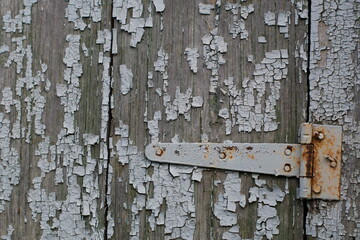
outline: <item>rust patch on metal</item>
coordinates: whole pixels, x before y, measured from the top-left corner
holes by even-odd
[[[235,146],[227,146],[223,147],[225,149],[223,150],[230,151],[236,151],[239,149]]]
[[[305,149],[304,150],[302,154],[302,158],[304,162],[305,160],[305,176],[308,177],[313,177],[313,173],[314,157],[314,145],[312,144],[304,144]]]
[[[160,157],[165,153],[165,148],[160,148],[156,149],[156,155]]]
[[[341,177],[341,152],[342,154],[341,145],[341,131],[334,129],[330,127],[318,126],[314,126],[314,134],[313,143],[315,147],[313,169],[314,167],[314,177],[312,181],[312,187],[318,185],[322,187],[321,192],[315,193],[318,198],[336,199],[340,199]],[[322,139],[317,138],[316,133],[321,133],[324,135]]]
[[[292,151],[293,152],[294,151],[294,147],[290,145],[288,145],[286,149],[288,149]]]
[[[204,150],[205,150],[204,159],[208,159],[209,155],[209,146],[207,145],[205,145]],[[202,146],[201,144],[200,146]]]
[[[247,157],[251,159],[255,159],[255,156],[252,154],[247,154]]]
[[[290,172],[291,170],[291,164],[287,163],[284,165],[284,171],[286,172]]]
[[[234,146],[224,146],[220,152],[221,155],[222,153],[225,154],[226,158],[231,159],[235,158],[234,157],[234,154],[238,151],[238,147]]]

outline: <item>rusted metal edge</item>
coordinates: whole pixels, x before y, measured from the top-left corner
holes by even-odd
[[[299,175],[301,152],[301,144],[289,144],[239,143],[220,144],[214,143],[159,143],[147,146],[145,152],[146,157],[150,160],[163,163],[167,163],[196,166],[210,168],[214,168],[255,173],[269,174],[289,177],[294,176],[298,177]]]
[[[341,175],[342,153],[342,126],[322,125],[313,124],[313,138],[312,142],[314,145],[314,158],[313,167],[312,190],[311,199],[335,200],[340,200]]]
[[[256,143],[164,143],[152,144],[146,147],[145,154],[149,160],[163,163],[189,165],[202,167],[255,173],[268,174],[278,176],[299,177],[299,197],[307,199],[340,200],[342,148],[342,126],[321,125],[306,123],[301,125],[299,140],[301,144]]]
[[[314,157],[314,145],[312,144],[302,144],[302,152],[300,165],[299,182],[299,197],[302,198],[311,198],[312,190],[313,167]]]

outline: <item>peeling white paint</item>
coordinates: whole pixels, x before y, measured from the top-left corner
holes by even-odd
[[[127,0],[113,0],[112,16],[119,22],[121,26],[121,30],[128,32],[131,36],[130,46],[135,48],[139,42],[140,43],[145,32],[145,28],[153,28],[152,7],[153,6],[149,5],[148,10],[149,17],[143,17],[144,13],[144,6],[141,0],[133,0],[135,1]],[[161,14],[165,9],[165,5],[163,0],[151,0],[154,6],[156,11]],[[128,20],[128,14],[131,17]]]
[[[258,42],[261,43],[266,43],[267,42],[265,37],[263,36],[259,36],[258,38]]]
[[[355,0],[337,2],[325,0],[316,0],[311,2],[310,65],[310,120],[315,121],[322,121],[343,126],[343,146],[341,186],[341,200],[337,202],[318,201],[314,203],[309,203],[309,211],[306,218],[306,234],[319,239],[358,239],[360,235],[360,219],[358,214],[360,174],[358,170],[358,161],[360,149],[359,141],[360,125],[358,115],[358,100],[359,81],[357,76],[359,72],[358,61],[358,31],[356,27],[359,18],[357,9],[359,5]]]
[[[254,8],[253,4],[250,4],[246,5],[243,3],[236,3],[234,4],[230,3],[226,3],[225,6],[225,10],[231,12],[233,16],[232,18],[232,22],[229,24],[230,32],[233,36],[233,38],[235,38],[239,35],[240,35],[240,39],[248,39],[249,34],[246,28],[245,20],[248,18],[248,15],[254,12]]]
[[[179,115],[183,115],[186,120],[190,122],[190,114],[189,112],[191,108],[201,107],[203,103],[203,100],[201,96],[192,97],[192,89],[190,88],[184,93],[180,93],[180,87],[178,86],[177,85],[175,94],[175,98],[172,103],[171,100],[171,96],[166,93],[165,93],[163,98],[165,109],[165,113],[167,117],[166,120],[168,121],[177,119]]]
[[[0,152],[1,156],[0,167],[0,177],[1,181],[0,196],[0,214],[5,210],[6,201],[10,201],[11,194],[14,186],[18,184],[20,179],[20,171],[19,154],[16,148],[11,146],[10,120],[7,117],[6,119],[4,114],[0,112]]]
[[[3,236],[1,236],[1,239],[4,240],[10,240],[12,239],[12,235],[14,231],[14,229],[12,225],[9,225],[7,231],[7,235]]]
[[[98,229],[98,208],[99,190],[97,172],[101,175],[102,165],[92,155],[92,149],[94,145],[99,144],[99,136],[91,134],[83,134],[82,138],[84,145],[80,145],[80,138],[75,122],[74,115],[78,108],[81,94],[79,86],[79,81],[82,74],[82,66],[79,62],[80,46],[80,35],[68,35],[67,38],[69,45],[65,50],[64,62],[67,66],[64,72],[64,78],[65,84],[59,84],[56,86],[57,94],[61,99],[61,103],[64,107],[65,117],[63,126],[64,128],[60,131],[56,145],[51,145],[48,136],[39,144],[35,154],[39,158],[38,165],[41,171],[41,176],[33,178],[33,188],[29,190],[28,196],[28,200],[33,219],[37,219],[40,214],[40,223],[42,231],[42,239],[52,239],[56,238],[67,239],[73,239],[84,238],[88,239],[101,238],[104,234],[104,229]],[[42,184],[43,178],[51,171],[56,171],[54,181],[57,185],[66,183],[67,190],[66,195],[61,197],[53,191],[49,193],[43,188]],[[78,177],[82,177],[82,186],[78,182]],[[83,218],[85,215],[89,218],[86,222]]]
[[[21,34],[23,30],[23,24],[31,24],[31,10],[34,4],[37,3],[37,0],[23,0],[23,3],[24,9],[21,9],[17,15],[13,18],[10,16],[12,15],[11,11],[8,11],[3,17],[3,30],[8,33],[14,33],[18,30]]]
[[[243,209],[246,204],[246,199],[245,195],[241,193],[241,179],[238,172],[228,172],[225,180],[223,183],[224,189],[224,193],[219,193],[217,200],[214,204],[213,212],[216,217],[220,220],[220,226],[233,227],[228,231],[223,233],[222,239],[241,239],[239,233],[239,228],[237,219],[238,213],[237,215],[236,210],[240,205]]]
[[[198,49],[196,48],[186,48],[184,54],[187,55],[187,60],[189,64],[191,71],[194,71],[192,72],[197,73],[198,69],[197,64],[197,59],[200,55],[198,53]]]
[[[258,187],[252,187],[249,192],[250,192],[249,203],[257,202],[258,206],[257,213],[259,218],[256,223],[256,231],[254,234],[254,239],[262,240],[265,235],[267,239],[273,239],[274,235],[279,234],[278,226],[280,225],[280,220],[277,214],[276,206],[278,202],[282,202],[285,198],[286,192],[284,192],[277,186],[273,184],[273,188],[271,189],[266,185],[266,181],[258,179],[258,175],[253,175],[253,176]]]
[[[151,142],[155,142],[155,143],[159,141],[159,120],[163,119],[162,118],[161,115],[161,111],[156,111],[154,114],[153,120],[148,121],[147,128],[149,129],[149,133],[151,136]]]
[[[141,218],[140,212],[144,210],[151,212],[146,220],[153,231],[158,226],[164,226],[167,239],[193,239],[195,230],[194,181],[201,182],[203,170],[198,168],[151,164],[155,168],[151,176],[147,171],[150,164],[131,142],[129,135],[129,127],[120,121],[114,135],[120,138],[112,147],[112,139],[107,143],[108,114],[110,105],[115,106],[109,99],[112,84],[109,54],[117,54],[116,29],[109,30],[105,29],[98,32],[97,44],[102,44],[103,50],[99,55],[99,63],[103,65],[100,136],[89,133],[79,135],[75,115],[79,109],[82,64],[80,60],[80,48],[85,57],[89,56],[90,47],[80,43],[80,35],[74,34],[67,37],[68,46],[65,50],[64,62],[66,66],[64,73],[64,82],[56,85],[56,92],[65,111],[63,126],[55,145],[45,135],[45,126],[41,120],[46,103],[43,91],[49,91],[52,87],[49,80],[45,78],[46,65],[36,74],[32,74],[32,47],[23,45],[24,37],[12,38],[16,49],[3,45],[0,49],[0,53],[10,53],[5,67],[15,64],[17,72],[25,77],[17,79],[16,89],[3,87],[1,103],[5,112],[0,114],[0,134],[1,166],[6,170],[0,171],[1,183],[9,184],[0,189],[0,209],[4,207],[19,176],[18,152],[9,145],[11,138],[26,138],[29,143],[32,131],[41,138],[35,154],[40,175],[33,179],[33,187],[27,195],[33,217],[40,221],[43,239],[76,239],[80,238],[93,239],[103,238],[104,229],[99,229],[99,205],[100,193],[97,176],[102,173],[107,165],[107,150],[113,150],[112,155],[119,157],[120,164],[129,164],[129,182],[136,192],[135,200],[129,207],[131,211],[131,239],[139,239]],[[355,32],[347,32],[349,27],[346,21],[330,22],[326,19],[326,25],[336,26],[334,30],[330,28],[332,49],[319,37],[312,52],[311,99],[311,111],[316,120],[331,121],[335,119],[345,123],[346,133],[345,140],[351,147],[352,152],[343,157],[346,162],[353,156],[360,157],[359,127],[347,113],[355,108],[350,103],[354,97],[351,92],[356,86],[353,73],[354,64],[352,56],[355,45]],[[222,107],[218,114],[225,122],[226,134],[230,134],[233,127],[239,125],[239,131],[272,131],[277,129],[276,103],[279,98],[280,83],[287,77],[288,53],[286,49],[269,51],[261,62],[256,63],[253,77],[242,79],[242,89],[236,89],[236,79],[229,77],[225,80],[226,92],[230,99],[230,106]],[[204,106],[203,96],[192,96],[192,88],[181,89],[177,86],[174,98],[168,91],[169,80],[167,70],[169,55],[161,48],[154,66],[156,72],[160,73],[164,83],[162,88],[154,88],[153,71],[148,74],[147,85],[163,99],[165,108],[154,112],[152,119],[146,122],[152,142],[158,142],[160,133],[159,125],[163,113],[167,120],[175,120],[181,115],[190,121],[190,109]],[[309,214],[307,218],[307,233],[321,239],[336,239],[346,235],[357,237],[360,226],[357,214],[358,200],[353,197],[345,202],[319,206],[318,212]],[[254,239],[271,238],[278,234],[279,218],[275,208],[288,192],[287,186],[284,191],[274,185],[270,190],[265,181],[255,178],[256,187],[251,188],[249,201],[258,203],[258,220]],[[142,1],[114,0],[114,16],[121,24],[121,30],[131,34],[131,48],[140,43],[146,28],[153,26],[152,7],[161,14],[165,8],[163,0],[153,0],[148,9],[149,16],[145,18]],[[240,239],[236,208],[246,206],[245,195],[240,193],[241,180],[238,173],[228,173],[224,182],[224,192],[219,195],[213,210],[221,225],[230,227],[223,235],[222,239]],[[227,51],[227,44],[216,28],[203,37],[205,66],[211,71],[211,92],[215,92],[219,84],[218,72],[221,64],[225,64],[224,55]],[[70,0],[66,12],[68,20],[74,23],[75,30],[85,30],[89,26],[83,21],[89,17],[93,23],[101,20],[101,0]],[[245,21],[254,8],[251,4],[226,4],[225,9],[233,14],[233,21],[230,25],[230,32],[234,38],[240,34],[240,39],[246,39],[248,34],[245,28]],[[315,0],[313,11],[325,18],[336,13],[338,17],[347,17],[352,24],[355,20],[350,13],[354,8],[351,4],[341,2],[338,7],[329,1],[325,7],[318,5]],[[7,15],[4,30],[8,32],[22,31],[22,24],[31,22],[31,6],[37,1],[24,1],[26,12],[21,12],[13,19]],[[290,12],[265,13],[265,23],[276,26],[287,36],[290,23]],[[65,185],[65,196],[45,191],[44,181],[50,172],[55,172],[54,185]],[[122,84],[121,92],[126,95],[132,87],[133,73],[123,64],[120,72]],[[199,56],[196,48],[186,48],[185,52],[191,71],[198,72],[197,60]],[[352,191],[358,191],[356,187],[360,181],[359,172],[355,170],[350,180],[344,177],[344,186]],[[351,232],[347,232],[339,217],[343,210],[346,205],[347,220],[358,226]],[[296,2],[295,25],[298,18],[307,19],[307,12],[302,3]],[[215,5],[199,4],[200,14],[213,14],[212,10],[221,5],[219,0]],[[110,211],[108,215],[108,238],[114,234],[114,220]],[[303,45],[298,45],[298,56],[303,59],[306,67],[306,52]],[[22,128],[20,123],[22,110],[26,110],[27,126]],[[12,127],[7,115],[15,111],[19,114]],[[22,109],[18,98],[24,91],[28,91],[24,97],[26,109]],[[101,157],[93,156],[93,147],[101,145]],[[10,224],[7,235],[2,239],[10,239],[14,230]],[[341,68],[331,69],[334,62],[341,61]],[[265,37],[259,36],[258,43],[266,43]],[[201,138],[204,143],[210,139],[204,133]],[[110,164],[108,185],[112,177],[112,168]],[[254,56],[248,55],[248,62],[254,62]],[[312,34],[318,34],[315,24]],[[167,20],[161,16],[160,24]],[[152,193],[150,184],[155,185]],[[320,22],[320,18],[315,19],[316,23]],[[220,181],[214,180],[219,187]],[[179,142],[178,138],[174,138],[174,142]],[[107,196],[112,192],[108,188]],[[265,108],[260,105],[265,101]],[[343,189],[343,197],[347,194]],[[215,16],[216,22],[220,16]]]
[[[152,0],[153,3],[155,7],[156,11],[156,12],[160,12],[160,13],[164,11],[165,7],[164,0]]]
[[[84,21],[84,19],[89,18],[95,23],[101,21],[101,13],[102,9],[101,0],[69,0],[68,5],[65,11],[65,16],[68,20],[70,22],[74,23],[74,29],[83,31],[86,27],[91,28],[91,24],[87,25]]]
[[[264,20],[265,24],[271,26],[275,26],[275,25],[279,27],[279,30],[281,34],[284,34],[284,37],[287,38],[289,37],[289,26],[291,23],[291,12],[289,11],[279,11],[277,14],[273,12],[268,12],[264,14]]]
[[[154,62],[154,65],[155,71],[159,72],[163,74],[165,73],[165,68],[167,67],[168,63],[169,56],[168,55],[164,50],[162,47],[161,47],[158,52],[158,57],[157,61]]]
[[[205,15],[209,15],[211,14],[211,10],[214,10],[215,8],[215,6],[211,4],[207,4],[199,3],[199,13]]]
[[[225,43],[224,38],[218,35],[218,29],[216,28],[209,34],[204,35],[202,39],[203,47],[203,58],[206,66],[208,70],[211,70],[210,89],[208,90],[212,93],[215,93],[219,83],[219,69],[220,65],[226,64],[226,60],[222,57],[227,51],[227,43]]]
[[[236,86],[234,77],[228,77],[224,82],[227,87],[227,92],[226,92],[230,99],[230,117],[228,121],[225,109],[220,109],[219,116],[226,119],[226,133],[230,134],[231,130],[229,126],[233,127],[237,124],[239,132],[250,132],[254,130],[258,132],[263,131],[267,132],[276,130],[278,126],[278,122],[276,114],[276,108],[280,95],[281,81],[286,79],[288,71],[287,67],[288,63],[288,54],[287,49],[283,49],[279,50],[274,50],[265,54],[265,58],[259,63],[255,64],[255,70],[253,73],[253,78],[245,78],[242,82],[242,88],[238,90]],[[265,101],[265,109],[262,105],[262,101]]]
[[[131,90],[133,86],[133,81],[132,83],[133,78],[133,74],[130,68],[126,68],[128,67],[125,65],[120,65],[120,74],[121,88],[121,92],[124,96],[125,95]]]
[[[0,54],[4,53],[9,52],[10,48],[9,50],[9,46],[5,45],[2,45],[0,48]]]

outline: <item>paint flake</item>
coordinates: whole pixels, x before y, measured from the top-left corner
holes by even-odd
[[[209,15],[211,14],[211,10],[214,10],[215,8],[215,6],[211,4],[207,4],[199,3],[199,13],[205,15]]]
[[[196,48],[186,48],[184,54],[187,55],[187,60],[189,64],[191,70],[195,73],[197,73],[198,68],[197,65],[197,59],[200,55],[198,53],[198,49]]]
[[[130,68],[126,68],[128,67],[125,65],[120,65],[120,74],[121,88],[121,92],[124,96],[125,95],[132,89],[133,85],[133,74]]]

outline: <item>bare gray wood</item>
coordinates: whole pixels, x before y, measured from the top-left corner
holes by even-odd
[[[2,154],[12,148],[19,153],[14,169],[19,171],[19,182],[10,184],[10,199],[5,199],[0,191],[0,205],[6,207],[0,214],[0,236],[15,239],[237,239],[299,239],[304,229],[304,205],[296,196],[297,180],[236,172],[154,164],[145,159],[143,151],[147,144],[158,141],[165,142],[222,142],[226,140],[237,142],[296,142],[298,125],[307,119],[307,87],[304,54],[300,49],[307,49],[306,3],[294,4],[290,1],[230,1],[221,3],[216,1],[164,1],[164,10],[161,1],[128,1],[133,4],[120,17],[120,1],[89,1],[15,1],[5,0],[0,2],[0,12],[3,17],[11,10],[11,19],[18,13],[24,18],[23,29],[7,32],[4,20],[0,22],[0,48],[6,45],[10,50],[0,53],[0,99],[4,101],[0,106],[0,130],[5,133],[9,120],[11,130],[16,127],[18,113],[14,100],[19,100],[21,116],[20,125],[24,134],[11,138],[8,133],[0,134],[0,141],[11,144],[1,148]],[[22,68],[16,73],[17,64],[4,65],[17,46],[12,38],[26,36],[19,48],[22,54],[30,44],[32,56],[25,54]],[[255,131],[254,127],[238,130],[254,120],[247,116],[257,112],[251,102],[252,95],[264,117],[256,118],[260,127]],[[197,49],[197,73],[191,70],[185,52],[187,48]],[[225,108],[234,111],[229,118],[232,122],[231,134],[226,134],[226,120],[219,115]],[[11,153],[0,158],[4,170],[2,174],[8,179],[11,175],[8,165]],[[275,15],[274,24],[266,23],[265,14]],[[44,76],[44,81],[31,85],[37,76]],[[26,75],[25,83],[17,94],[16,88]],[[217,78],[217,87],[210,86],[210,78]],[[45,126],[44,133],[37,129],[39,122]],[[236,88],[239,92],[237,98],[230,94]],[[43,107],[38,101],[42,96],[46,101]],[[12,91],[13,101],[5,102]],[[30,9],[31,22],[26,23],[28,14]],[[232,76],[234,84],[233,88],[228,86]],[[116,19],[126,16],[126,23]],[[136,38],[136,33],[144,32],[141,38]],[[235,20],[240,22],[240,26],[233,25]],[[266,73],[254,73],[261,69]],[[267,129],[266,124],[274,124]],[[28,76],[26,70],[33,72]]]
[[[11,239],[66,239],[93,238],[97,235],[103,237],[104,228],[106,224],[104,203],[105,199],[106,171],[99,173],[94,171],[87,176],[94,179],[94,183],[99,183],[98,197],[93,191],[97,216],[88,216],[81,207],[87,191],[83,185],[84,177],[73,172],[73,166],[86,166],[86,146],[83,140],[83,134],[100,135],[101,97],[102,85],[101,81],[102,67],[98,62],[98,55],[102,47],[96,43],[97,30],[109,28],[109,22],[110,5],[102,4],[102,20],[99,24],[85,18],[86,24],[91,24],[91,29],[87,28],[83,31],[74,30],[74,25],[65,18],[65,13],[69,3],[65,1],[36,1],[29,7],[25,6],[22,1],[6,1],[0,2],[0,12],[2,17],[10,10],[12,19],[19,14],[21,23],[24,9],[30,11],[31,23],[22,23],[23,31],[5,32],[5,22],[0,20],[0,45],[7,45],[10,52],[15,51],[17,47],[23,52],[29,46],[32,56],[24,56],[22,60],[23,66],[20,72],[16,73],[16,63],[12,63],[10,67],[5,66],[10,54],[6,52],[0,55],[0,70],[1,76],[0,89],[11,88],[14,99],[19,101],[21,108],[20,126],[15,125],[16,119],[19,114],[12,105],[10,113],[4,113],[4,106],[1,106],[1,111],[4,115],[4,119],[10,119],[12,125],[10,129],[14,131],[23,129],[29,136],[27,142],[25,134],[10,139],[10,144],[19,154],[18,162],[20,169],[19,183],[12,186],[10,199],[4,201],[5,209],[0,215],[0,236],[7,236]],[[66,40],[68,35],[79,35],[81,43],[78,47],[82,72],[79,83],[75,88],[81,92],[81,99],[78,103],[78,111],[74,111],[74,120],[75,132],[64,136],[60,139],[61,132],[64,128],[64,108],[57,93],[57,87],[61,84],[68,84],[64,80],[66,50],[70,43]],[[64,160],[73,153],[65,147],[61,153],[46,152],[45,158],[49,163],[55,159],[57,169],[62,169],[64,182],[55,184],[55,168],[45,172],[38,167],[41,158],[37,152],[42,142],[49,138],[48,147],[61,148],[60,140],[71,139],[71,135],[75,137],[73,142],[65,146],[81,148],[79,157],[81,164],[73,162],[67,165]],[[45,126],[45,134],[38,134],[34,129],[35,117],[31,115],[32,107],[37,106],[36,100],[37,96],[43,96],[46,101],[42,109],[43,111],[39,119]],[[41,64],[46,64],[47,69],[43,74],[45,81],[21,89],[22,95],[17,95],[15,89],[23,77],[36,77],[42,70]],[[100,165],[104,160],[100,161],[100,143],[94,143],[89,153]],[[12,38],[24,37],[23,46],[18,47]],[[86,56],[81,49],[81,44],[85,44],[88,48],[90,56]],[[89,224],[93,220],[99,221],[92,230]],[[36,187],[33,180],[39,177],[40,185]],[[37,188],[43,193],[31,193]],[[69,96],[68,101],[75,100],[75,96]],[[1,161],[6,161],[3,154]],[[33,71],[29,76],[26,72]],[[0,98],[5,97],[0,92]],[[70,161],[76,160],[70,156]],[[54,193],[54,199],[49,198]],[[39,95],[34,94],[38,89]],[[31,1],[24,1],[29,5]],[[49,89],[45,90],[49,82]],[[4,168],[4,172],[11,170]],[[75,215],[70,216],[72,210]],[[80,199],[74,200],[78,195]],[[13,230],[9,232],[10,225]]]
[[[306,216],[306,234],[309,239],[360,239],[360,219],[357,213],[360,200],[358,196],[359,188],[359,129],[359,56],[359,1],[340,2],[335,5],[330,1],[325,0],[311,3],[311,31],[310,74],[309,78],[310,90],[310,120],[331,124],[343,125],[343,148],[341,181],[341,200],[329,202],[319,200],[308,203],[308,212]]]
[[[296,142],[298,125],[306,118],[306,74],[302,69],[302,60],[294,55],[298,43],[306,47],[305,43],[307,31],[306,20],[301,20],[298,25],[294,25],[295,7],[289,2],[268,1],[264,2],[252,1],[256,12],[249,14],[245,27],[249,32],[248,40],[240,40],[238,35],[234,40],[228,30],[233,15],[224,9],[225,3],[211,11],[210,15],[199,15],[199,3],[215,4],[215,1],[178,3],[173,1],[165,1],[165,9],[162,15],[153,14],[153,28],[145,28],[145,33],[140,43],[134,48],[129,46],[131,35],[119,30],[122,24],[115,20],[120,53],[114,56],[114,92],[115,106],[113,113],[115,128],[120,120],[129,127],[130,138],[140,151],[144,151],[144,146],[152,141],[144,119],[145,110],[147,121],[153,120],[155,111],[161,111],[161,120],[159,120],[159,142],[171,142],[176,134],[182,142],[200,142],[202,134],[207,133],[209,142],[220,142],[227,140],[239,142]],[[253,64],[248,62],[248,55],[253,54],[255,63],[261,62],[267,52],[278,49],[288,49],[289,55],[288,74],[280,89],[281,97],[277,104],[278,130],[270,132],[254,132],[248,133],[240,132],[234,127],[231,135],[226,136],[224,121],[218,115],[220,109],[229,105],[229,97],[218,89],[215,93],[209,93],[209,81],[211,77],[211,71],[207,70],[203,58],[203,45],[201,39],[215,27],[216,12],[219,12],[219,34],[228,45],[228,51],[223,55],[227,62],[219,67],[219,87],[225,89],[224,80],[233,75],[237,87],[241,90],[241,83],[245,77],[251,77],[254,70]],[[219,193],[224,193],[223,183],[228,175],[223,171],[204,170],[201,182],[194,182],[194,195],[196,210],[194,239],[222,239],[224,233],[231,227],[221,227],[218,217],[214,215],[214,206],[218,201]],[[186,121],[181,114],[176,120],[166,121],[167,116],[164,112],[163,97],[157,94],[155,88],[163,89],[163,74],[154,70],[154,64],[158,59],[158,52],[162,47],[169,57],[166,69],[168,80],[167,92],[173,101],[178,85],[182,94],[191,87],[193,96],[201,96],[204,101],[202,108],[194,108],[190,110],[191,121]],[[296,189],[299,182],[295,179],[288,181],[289,194],[276,207],[280,219],[279,234],[274,234],[274,239],[298,239],[303,233],[303,208],[302,201],[296,199]],[[115,225],[115,238],[129,239],[128,232],[131,224],[119,219],[125,216],[128,221],[131,212],[130,206],[139,194],[130,184],[127,195],[121,190],[126,181],[128,168],[118,163],[116,156],[110,164],[116,169],[114,179],[121,178],[121,183],[113,181],[111,188],[116,190],[111,212],[118,221]],[[247,204],[244,209],[238,205],[236,210],[237,222],[240,228],[239,235],[243,238],[253,239],[256,231],[257,211],[258,207],[257,202]],[[165,239],[172,234],[166,232],[163,224],[157,224],[153,232],[148,219],[152,215],[150,210],[143,207],[138,215],[140,219],[140,239]],[[284,34],[280,34],[278,26],[264,26],[264,14],[270,11],[277,13],[291,11],[291,23],[289,27],[289,38],[285,38]],[[133,89],[126,95],[120,94],[121,80],[119,68],[123,63],[133,72]],[[197,60],[198,71],[195,75],[189,68],[184,52],[187,47],[197,48],[200,56]],[[239,173],[241,180],[241,191],[248,201],[250,188],[255,186],[253,177],[249,174]],[[285,190],[286,178],[261,176],[260,179],[265,179],[270,191],[275,185]],[[146,198],[148,203],[154,199],[154,183],[150,180],[146,184]],[[173,216],[166,215],[168,207],[166,201],[167,193],[164,193],[163,205],[159,210],[165,214],[165,222],[170,220]],[[147,87],[148,72],[153,72],[154,87]],[[258,43],[258,36],[266,36],[267,44]],[[151,176],[158,165],[148,167],[147,174]],[[148,8],[148,4],[144,4],[144,9]],[[174,189],[180,187],[174,183]],[[180,178],[174,176],[173,181]],[[147,18],[147,12],[142,16]],[[216,186],[218,180],[222,181]],[[144,102],[146,95],[148,100]],[[163,27],[161,31],[161,20]]]

